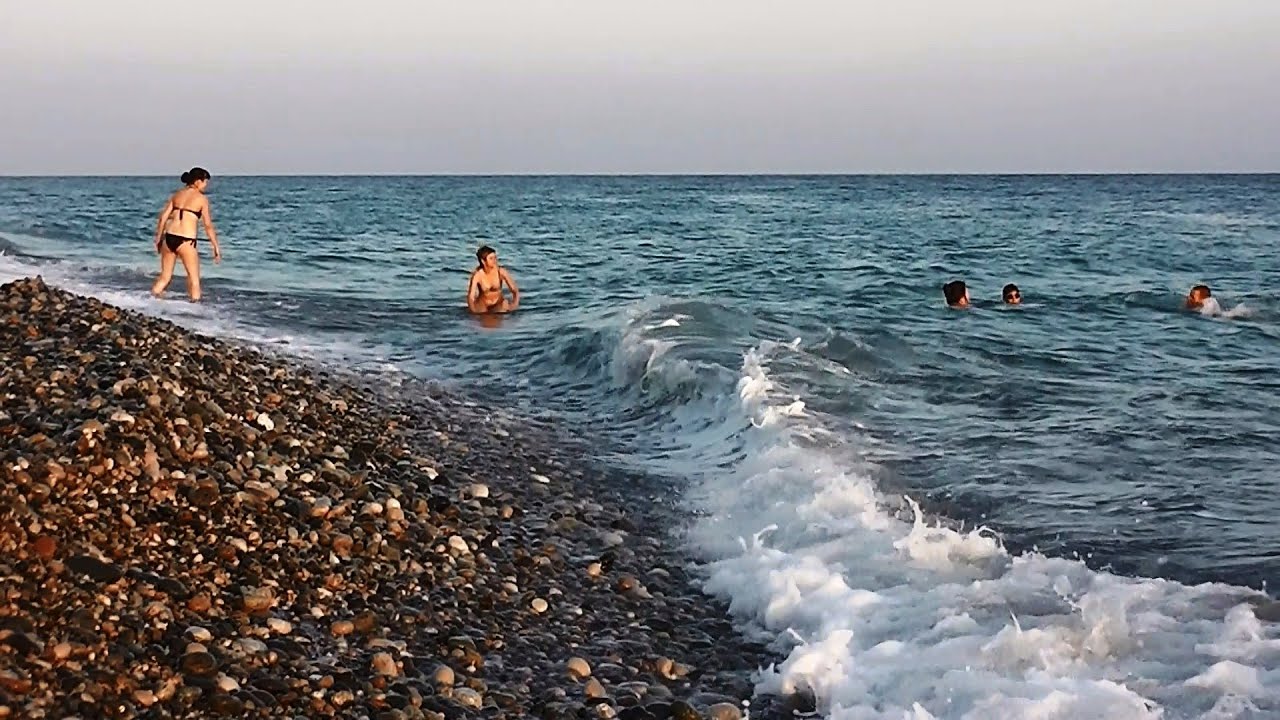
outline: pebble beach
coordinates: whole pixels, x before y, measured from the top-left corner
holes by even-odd
[[[31,277],[0,288],[0,718],[134,717],[569,718],[761,718],[812,708],[754,700],[752,672],[777,659],[732,626],[725,605],[700,592],[701,577],[679,548],[680,519],[661,480],[602,466],[552,425],[510,418],[434,385],[409,400],[343,373],[190,332],[171,323],[57,289]]]

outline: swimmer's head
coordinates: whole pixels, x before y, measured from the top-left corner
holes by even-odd
[[[203,189],[208,183],[211,176],[209,172],[203,168],[199,167],[194,167],[180,176],[180,180],[184,185]]]
[[[1190,291],[1187,297],[1186,302],[1187,307],[1193,309],[1201,307],[1205,301],[1212,296],[1210,288],[1206,285],[1201,284],[1193,287]]]
[[[959,280],[954,280],[944,284],[942,288],[947,305],[954,308],[963,308],[969,306],[969,297],[965,283]]]
[[[1002,290],[1002,299],[1005,304],[1021,304],[1022,298],[1020,291],[1016,284],[1010,283],[1004,286]]]
[[[496,259],[497,253],[493,248],[487,245],[482,245],[476,252],[476,256],[478,261],[479,267],[484,268],[490,267],[490,260],[492,257],[492,264],[496,265]]]

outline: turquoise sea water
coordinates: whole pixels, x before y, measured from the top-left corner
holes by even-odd
[[[1280,578],[1280,290],[1280,176],[999,177],[225,178],[215,175],[209,194],[226,259],[214,267],[203,244],[206,304],[186,305],[179,276],[164,303],[146,297],[156,261],[150,242],[156,211],[176,182],[152,178],[0,179],[0,270],[6,278],[38,271],[54,283],[167,316],[205,331],[240,336],[377,373],[407,373],[444,380],[523,412],[548,415],[599,441],[604,455],[662,473],[688,491],[690,510],[734,531],[716,540],[704,526],[692,542],[720,561],[737,539],[772,524],[791,554],[869,526],[868,507],[895,508],[904,493],[934,516],[997,532],[1007,557],[1078,558],[1093,572],[1264,589]],[[525,292],[520,312],[488,327],[463,313],[463,294],[478,244],[491,243]],[[1180,307],[1191,284],[1208,283],[1229,317],[1206,317]],[[967,280],[976,307],[958,312],[943,307],[940,286],[954,277]],[[1006,281],[1019,284],[1027,304],[1003,308],[998,293]],[[733,493],[738,504],[726,508],[714,493]],[[1179,696],[1172,706],[1204,710],[1194,702]]]

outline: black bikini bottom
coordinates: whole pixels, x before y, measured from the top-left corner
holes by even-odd
[[[176,252],[181,245],[186,242],[191,242],[194,246],[196,243],[196,239],[177,235],[169,233],[166,233],[164,237],[164,241],[166,245],[171,252]]]

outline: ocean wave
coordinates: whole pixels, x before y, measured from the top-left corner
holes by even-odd
[[[770,357],[803,350],[794,345],[770,344],[746,352],[738,388],[738,412],[750,421],[741,463],[698,474],[691,498],[702,515],[689,538],[709,563],[708,591],[726,597],[738,619],[775,634],[789,650],[785,661],[760,673],[761,692],[813,692],[823,713],[836,720],[882,718],[1086,718],[1252,717],[1280,711],[1280,632],[1258,620],[1254,609],[1270,601],[1251,589],[1216,584],[1189,586],[1162,579],[1127,577],[1092,570],[1080,561],[1033,553],[1011,554],[987,528],[956,529],[928,519],[908,497],[909,517],[898,511],[904,504],[881,490],[858,450],[858,437],[824,449],[795,441],[798,436],[812,436],[823,418],[804,410],[803,401],[769,375]]]

